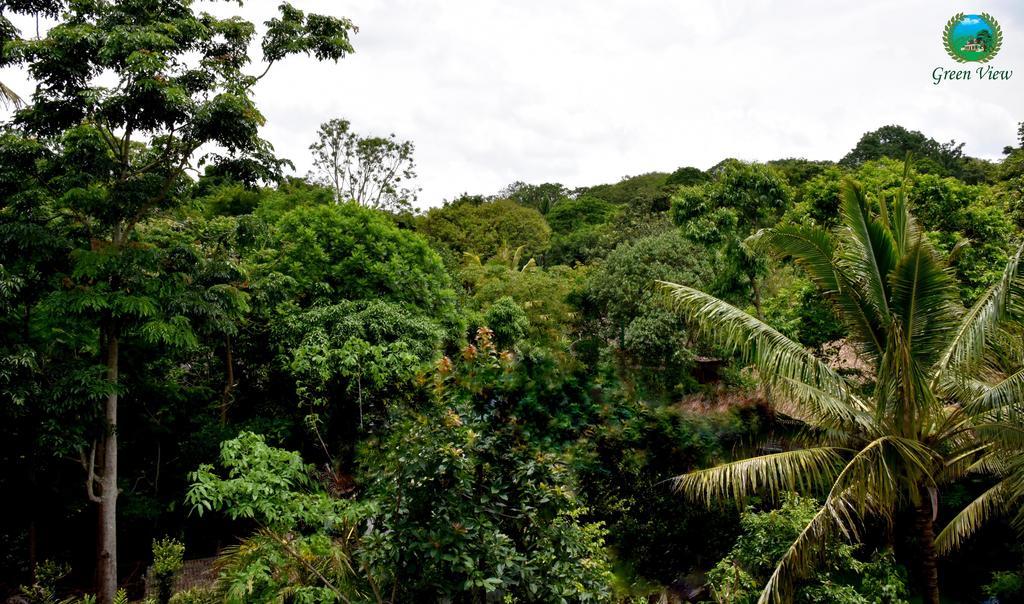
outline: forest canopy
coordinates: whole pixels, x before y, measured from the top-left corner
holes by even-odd
[[[415,144],[332,115],[309,137],[312,174],[296,178],[263,135],[256,83],[298,54],[331,63],[352,54],[355,25],[346,18],[306,13],[286,3],[263,25],[203,13],[192,2],[0,1],[1,65],[27,71],[36,88],[22,98],[6,88],[11,111],[0,138],[0,491],[12,495],[0,525],[0,596],[27,603],[516,602],[928,602],[1023,601],[1024,367],[1021,260],[1024,225],[1024,125],[1000,162],[969,157],[965,145],[890,124],[866,133],[839,160],[784,158],[761,163],[728,158],[705,170],[690,165],[582,186],[516,182],[417,210]],[[32,14],[56,20],[39,36],[23,35],[12,23]]]

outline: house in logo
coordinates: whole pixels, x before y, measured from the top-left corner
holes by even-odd
[[[960,49],[964,52],[983,52],[987,49],[985,44],[982,40],[978,39],[972,39]]]

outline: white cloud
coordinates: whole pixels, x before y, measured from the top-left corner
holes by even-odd
[[[1008,82],[953,81],[934,86],[930,75],[935,66],[956,67],[941,45],[941,31],[950,17],[964,8],[951,0],[834,0],[604,0],[291,0],[301,9],[351,17],[361,29],[354,39],[357,52],[336,65],[295,58],[277,67],[257,89],[259,103],[269,122],[264,134],[305,173],[310,164],[307,149],[320,122],[346,116],[361,131],[378,134],[393,133],[416,142],[422,205],[435,205],[464,191],[490,193],[515,180],[534,182],[556,181],[574,186],[614,181],[624,175],[694,165],[705,169],[727,156],[760,161],[785,156],[838,160],[865,131],[893,122],[921,131],[939,140],[965,140],[967,153],[995,159],[1015,138],[1016,122],[1024,119],[1019,100],[1024,97],[1024,6],[1016,0],[992,0],[985,6],[1002,24],[1005,42],[993,66],[1018,72]],[[241,13],[260,22],[272,15],[277,2],[254,0]],[[231,2],[209,5],[219,12],[239,11]]]

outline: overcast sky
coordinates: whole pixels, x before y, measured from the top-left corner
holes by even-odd
[[[559,182],[572,186],[614,182],[626,175],[671,170],[687,164],[706,169],[726,157],[754,160],[793,157],[836,160],[852,147],[863,132],[894,122],[941,140],[965,141],[968,154],[996,159],[1004,146],[1014,142],[1017,122],[1024,120],[1024,4],[1019,0],[974,0],[974,4],[937,0],[291,0],[300,9],[349,17],[360,27],[353,40],[357,52],[337,64],[294,58],[279,66],[258,86],[257,101],[269,121],[264,135],[305,174],[310,165],[308,148],[320,123],[334,117],[347,117],[358,132],[395,135],[415,142],[422,206],[435,205],[462,192],[493,193],[511,181]],[[1004,45],[991,66],[1016,72],[1008,82],[931,82],[934,67],[956,68],[941,44],[943,26],[954,13],[990,12],[1003,25]],[[250,0],[240,14],[261,23],[273,14],[276,0]],[[235,4],[219,2],[217,12],[240,11]]]

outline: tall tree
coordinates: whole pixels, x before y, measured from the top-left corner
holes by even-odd
[[[391,211],[408,210],[416,199],[416,190],[408,188],[404,183],[415,179],[414,144],[408,141],[399,141],[394,134],[384,137],[362,136],[352,130],[350,122],[344,119],[334,119],[321,125],[317,133],[318,139],[310,148],[313,153],[315,176],[319,181],[333,189],[337,202],[354,201],[366,207]]]
[[[14,125],[45,148],[44,159],[37,165],[49,193],[78,242],[69,255],[70,265],[59,294],[66,309],[96,330],[105,384],[103,432],[86,461],[88,494],[99,506],[98,582],[100,603],[112,603],[117,587],[118,410],[121,346],[126,334],[136,333],[155,341],[187,341],[195,338],[187,317],[164,298],[178,284],[159,280],[160,247],[145,243],[142,229],[148,219],[177,205],[187,185],[190,161],[210,143],[221,151],[204,153],[200,160],[223,171],[265,178],[273,177],[281,168],[269,144],[257,135],[263,120],[252,99],[252,88],[275,63],[296,52],[336,61],[352,50],[348,37],[354,26],[345,19],[306,14],[284,3],[279,16],[269,21],[261,44],[266,67],[258,77],[246,74],[256,27],[240,18],[220,19],[195,11],[191,0],[128,1],[95,0],[74,2],[42,39],[17,39],[5,45],[6,61],[25,66],[37,84],[31,105],[15,113]]]
[[[757,319],[705,293],[682,285],[665,284],[678,309],[709,337],[742,353],[757,369],[781,411],[806,423],[808,447],[748,459],[684,475],[677,479],[677,487],[690,496],[708,503],[723,498],[743,499],[757,490],[777,496],[788,490],[820,490],[827,493],[823,504],[779,561],[761,595],[760,603],[784,603],[794,579],[807,575],[830,536],[855,539],[865,517],[891,518],[902,507],[914,508],[926,603],[939,604],[934,525],[940,486],[962,476],[982,455],[980,426],[998,422],[999,413],[1024,392],[1019,374],[994,380],[983,358],[999,348],[1001,328],[1009,318],[1011,291],[1019,287],[1018,268],[1022,250],[1018,250],[1001,279],[967,312],[958,304],[956,283],[910,215],[904,188],[891,203],[883,198],[875,216],[860,185],[844,182],[841,209],[843,227],[832,233],[816,227],[786,226],[761,231],[755,246],[795,259],[839,312],[863,360],[871,367],[869,383],[864,387],[843,377],[804,348]]]

